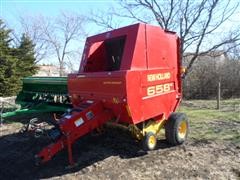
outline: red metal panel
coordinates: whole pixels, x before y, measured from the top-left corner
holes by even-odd
[[[168,70],[156,70],[134,71],[129,71],[127,77],[127,103],[129,106],[132,117],[132,122],[135,124],[143,121],[157,116],[164,113],[166,119],[172,111],[173,112],[175,107],[179,100],[177,95],[179,94],[177,87],[176,82],[173,76],[168,79],[158,80],[151,82],[147,82],[148,75],[155,74],[163,74],[167,72],[172,74],[173,70]]]
[[[134,25],[133,25],[121,28],[111,31],[93,36],[87,38],[85,45],[85,46],[82,57],[81,64],[79,69],[79,73],[80,73],[84,72],[84,68],[87,63],[90,52],[90,49],[93,44],[97,42],[101,42],[105,40],[114,38],[122,36],[126,36],[126,41],[125,45],[124,52],[122,59],[124,59],[124,60],[121,64],[121,70],[125,70],[130,68],[133,56],[134,48],[136,44],[136,38],[138,34],[138,29],[139,31],[140,24],[136,24]]]
[[[147,54],[145,34],[146,33],[145,31],[146,25],[144,24],[140,24],[139,27],[137,35],[137,38],[134,45],[133,44],[130,48],[134,49],[133,56],[130,63],[131,63],[131,66],[127,69],[136,70],[142,70],[147,69]]]
[[[124,70],[123,72],[118,71],[120,72],[112,73],[107,72],[103,73],[93,73],[75,74],[69,75],[68,82],[69,94],[73,96],[77,95],[84,99],[95,99],[104,101],[114,98],[112,97],[117,97],[121,99],[121,102],[126,96],[126,91],[125,74]]]
[[[171,68],[175,67],[173,63],[175,62],[176,64],[177,60],[177,52],[176,43],[177,39],[176,35],[167,33],[163,30],[158,27],[146,25],[146,38],[147,44],[148,64],[148,68],[151,69],[156,69]]]

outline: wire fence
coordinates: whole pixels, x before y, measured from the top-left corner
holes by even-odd
[[[240,89],[238,90],[231,88],[221,88],[221,86],[220,86],[216,88],[201,88],[203,89],[192,88],[190,89],[185,87],[185,90],[183,90],[183,99],[184,99],[183,103],[187,104],[188,107],[191,107],[199,109],[219,109],[219,112],[233,112],[235,118],[236,114],[237,115],[236,119],[240,120]],[[194,103],[190,104],[192,103],[190,102],[196,102]]]
[[[188,100],[195,99],[207,99],[205,100],[217,99],[218,97],[218,93],[220,93],[220,95],[219,95],[221,99],[233,99],[240,98],[240,86],[239,89],[225,88],[220,88],[220,91],[217,87],[215,88],[186,88],[186,86],[183,90],[183,95],[184,99]]]

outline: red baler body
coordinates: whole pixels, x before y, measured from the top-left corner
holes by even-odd
[[[126,122],[135,124],[163,114],[168,118],[169,114],[175,110],[181,98],[181,80],[179,50],[179,39],[175,33],[165,31],[157,27],[144,24],[136,24],[87,38],[79,71],[77,74],[70,74],[68,82],[69,93],[72,99],[73,106],[77,106],[83,100],[99,100],[103,102],[105,107],[112,110],[120,122]],[[116,42],[123,40],[118,44],[122,45],[122,53],[111,52],[113,55],[120,54],[120,64],[119,69],[109,71],[106,64],[109,54],[106,44],[115,40]]]

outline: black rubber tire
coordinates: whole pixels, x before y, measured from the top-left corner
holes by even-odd
[[[147,151],[150,150],[154,150],[156,148],[157,144],[157,139],[156,135],[152,132],[148,132],[144,137],[142,141],[143,145],[143,149]],[[155,140],[155,145],[150,145],[149,141],[150,143],[150,138],[154,138]]]
[[[168,142],[170,144],[176,146],[174,145],[179,145],[185,142],[187,138],[189,131],[189,122],[187,117],[186,114],[182,113],[172,113],[167,121],[165,125],[165,133],[166,139]],[[184,137],[180,137],[179,132],[179,128],[180,124],[184,121],[186,122],[186,132]]]

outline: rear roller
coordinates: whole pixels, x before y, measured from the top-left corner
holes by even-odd
[[[187,138],[189,130],[189,123],[187,117],[184,113],[172,113],[168,120],[167,121],[165,127],[165,132],[166,140],[172,145],[179,145],[185,142]]]

